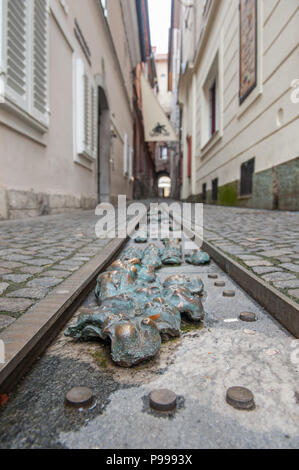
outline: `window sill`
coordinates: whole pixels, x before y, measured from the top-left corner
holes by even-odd
[[[244,200],[252,198],[252,194],[248,194],[250,195],[241,195],[243,196],[239,195],[238,197],[238,200]]]

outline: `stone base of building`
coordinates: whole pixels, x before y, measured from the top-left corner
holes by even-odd
[[[96,198],[82,197],[78,198],[74,196],[66,195],[61,195],[41,193],[36,193],[32,191],[22,191],[0,189],[0,220],[11,219],[15,219],[36,217],[46,215],[51,215],[58,214],[70,211],[94,209],[97,204]]]
[[[292,160],[268,170],[254,174],[253,179],[253,187],[252,194],[247,196],[239,196],[240,181],[238,180],[219,187],[218,190],[218,197],[217,201],[212,199],[212,190],[208,190],[206,196],[206,200],[203,201],[203,194],[189,197],[187,201],[197,202],[204,202],[210,204],[255,208],[284,210],[299,211],[299,158]]]

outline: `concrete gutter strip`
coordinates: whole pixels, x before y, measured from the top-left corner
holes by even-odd
[[[95,285],[97,277],[102,270],[115,259],[127,241],[128,237],[124,239],[114,239],[101,249],[100,253],[84,265],[56,288],[46,297],[24,314],[10,326],[1,333],[0,338],[5,343],[5,364],[0,366],[0,393],[8,393],[40,354],[43,352],[60,331]],[[138,225],[141,217],[137,217],[129,221],[130,227]]]

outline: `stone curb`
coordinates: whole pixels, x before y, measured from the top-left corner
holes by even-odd
[[[184,228],[184,232],[190,237],[195,237],[194,242],[203,250],[207,252],[216,263],[222,269],[242,288],[255,300],[264,308],[282,325],[297,338],[299,338],[299,313],[298,304],[296,303],[255,275],[230,258],[207,241],[203,240],[189,229]],[[174,220],[179,224],[182,222],[173,214]]]
[[[5,347],[5,364],[0,366],[0,394],[10,392],[14,386],[25,374],[35,360],[48,346],[81,304],[83,300],[95,286],[97,276],[119,253],[127,241],[128,237],[124,239],[114,239],[101,249],[100,253],[88,262],[51,292],[50,294],[29,310],[0,334],[0,339],[4,341]],[[137,217],[130,221],[130,226],[137,226],[141,217]]]

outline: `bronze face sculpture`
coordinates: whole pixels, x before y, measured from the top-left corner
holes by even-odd
[[[181,315],[186,315],[189,320],[197,322],[202,321],[204,317],[204,312],[200,297],[203,291],[203,283],[199,277],[191,278],[187,276],[170,276],[162,284],[155,271],[162,265],[162,260],[170,258],[174,260],[181,259],[181,245],[180,240],[164,241],[165,250],[161,250],[152,243],[144,249],[134,246],[124,251],[120,259],[116,260],[105,272],[99,275],[95,291],[98,304],[98,308],[92,309],[91,313],[80,315],[76,325],[70,327],[66,330],[65,335],[77,339],[87,340],[96,338],[105,341],[109,340],[111,345],[111,355],[114,362],[120,366],[130,367],[155,356],[160,349],[162,339],[180,336]]]

